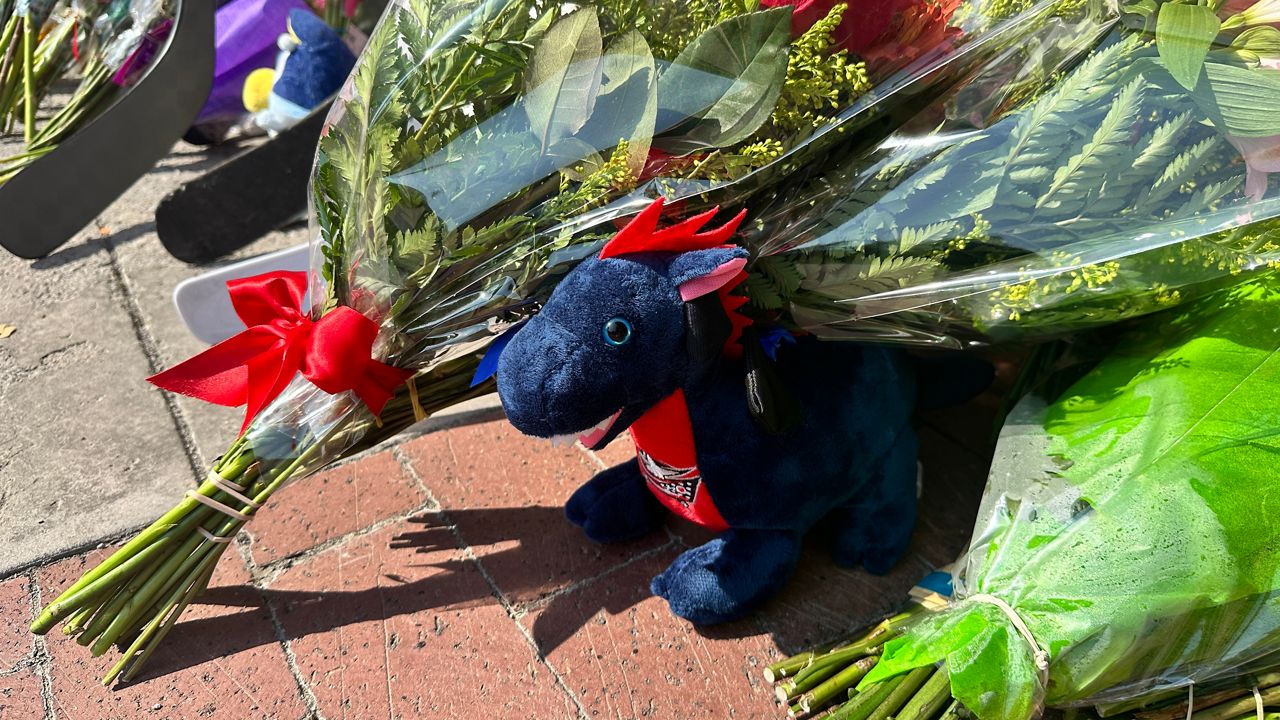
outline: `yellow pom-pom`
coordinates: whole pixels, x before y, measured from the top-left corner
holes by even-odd
[[[275,81],[275,71],[271,68],[261,68],[254,71],[246,78],[242,94],[242,100],[245,108],[250,112],[259,112],[267,108],[270,93]]]

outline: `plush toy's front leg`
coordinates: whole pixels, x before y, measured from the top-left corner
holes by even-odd
[[[637,539],[656,529],[663,521],[665,509],[648,488],[639,468],[638,460],[632,460],[599,473],[574,493],[566,504],[566,516],[573,524],[580,526],[591,540],[602,543],[618,543]]]
[[[881,460],[853,503],[832,512],[829,517],[837,528],[832,549],[833,557],[837,564],[847,567],[863,566],[870,574],[886,574],[908,550],[917,515],[918,472],[918,446],[916,434],[911,427],[903,427],[894,444]]]
[[[673,613],[694,623],[707,625],[730,621],[742,616],[782,588],[789,579],[800,556],[801,539],[798,533],[785,530],[738,530],[730,529],[715,539],[680,555],[667,570],[652,580],[652,593],[667,600]]]

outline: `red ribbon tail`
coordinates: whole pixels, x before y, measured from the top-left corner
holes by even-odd
[[[247,429],[253,419],[283,392],[296,375],[300,366],[303,349],[296,342],[285,346],[282,351],[264,353],[248,363],[248,387],[246,399],[246,410],[241,432]]]
[[[163,389],[216,404],[233,407],[246,403],[248,397],[249,377],[248,362],[271,348],[280,339],[274,334],[247,330],[214,346],[175,366],[148,378],[149,382]]]
[[[397,368],[372,359],[366,368],[365,375],[354,389],[357,395],[375,416],[380,415],[386,404],[395,394],[399,387],[415,375],[414,371]]]

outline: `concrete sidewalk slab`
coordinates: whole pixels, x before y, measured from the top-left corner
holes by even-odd
[[[0,274],[6,278],[6,291],[0,294],[0,321],[18,328],[0,343],[0,576],[31,563],[140,526],[164,511],[191,482],[192,470],[179,433],[160,393],[138,380],[152,373],[150,364],[137,339],[137,331],[108,255],[95,253],[74,263],[40,269],[0,252]]]

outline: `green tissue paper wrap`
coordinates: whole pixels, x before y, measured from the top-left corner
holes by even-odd
[[[998,460],[991,477],[969,551],[957,566],[955,604],[929,616],[886,645],[882,662],[863,682],[864,686],[906,670],[946,660],[954,696],[983,720],[1026,720],[1043,707],[1098,706],[1103,712],[1173,688],[1208,682],[1275,665],[1280,642],[1280,470],[1280,282],[1239,287],[1225,298],[1213,298],[1176,318],[1152,321],[1049,407],[1022,404],[1003,435]],[[1047,685],[1042,685],[1030,645],[998,606],[970,599],[981,593],[998,597],[1012,607],[1050,658]]]

